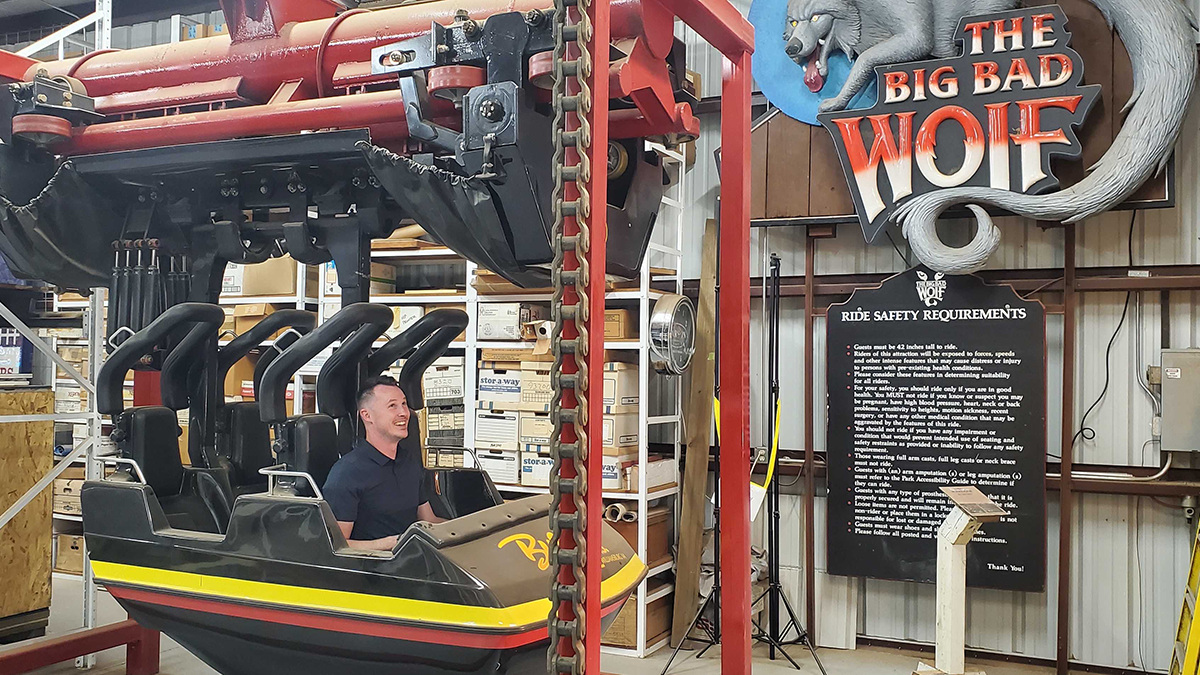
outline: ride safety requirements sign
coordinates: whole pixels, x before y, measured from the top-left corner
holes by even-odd
[[[830,307],[828,314],[828,571],[833,574],[926,582],[935,582],[937,530],[952,506],[940,489],[944,486],[975,486],[1010,514],[985,526],[968,547],[968,585],[1012,590],[1043,591],[1045,586],[1045,482],[1046,422],[1045,313],[1040,302],[1023,300],[1008,286],[988,286],[979,277],[942,275],[921,266],[889,278],[877,289],[855,292],[848,302]]]

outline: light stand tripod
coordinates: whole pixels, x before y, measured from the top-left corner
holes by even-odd
[[[785,646],[800,645],[807,647],[821,672],[826,673],[806,630],[797,615],[780,581],[780,487],[778,477],[774,477],[767,489],[768,529],[768,555],[769,585],[754,602],[752,606],[765,596],[768,601],[768,617],[766,631],[756,620],[754,639],[769,645],[769,658],[774,661],[776,649],[799,671],[800,667],[786,650]],[[779,326],[780,258],[772,252],[770,260],[770,278],[763,290],[763,301],[767,311],[768,349],[767,404],[767,442],[770,449],[769,461],[776,464],[768,469],[768,474],[773,476],[777,467],[775,434],[777,421],[775,414],[779,404]],[[779,625],[780,600],[787,612],[788,621],[780,631]],[[793,638],[786,638],[793,629],[797,635]],[[816,589],[807,589],[811,593]]]
[[[714,508],[714,584],[711,592],[700,606],[679,643],[675,648],[660,674],[665,675],[685,642],[697,642],[706,645],[695,655],[698,659],[711,647],[720,643],[720,594],[721,590],[720,549],[720,535],[719,531],[720,515],[720,461],[714,467],[714,483],[715,487],[713,500]],[[711,621],[701,621],[702,617],[711,603],[713,616]],[[691,633],[699,625],[704,632],[704,637],[690,638]]]

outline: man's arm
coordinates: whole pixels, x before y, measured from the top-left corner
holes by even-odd
[[[398,535],[394,535],[374,540],[355,540],[350,538],[355,523],[351,522],[338,521],[338,525],[346,540],[348,545],[352,548],[370,550],[385,550],[389,551],[393,549],[398,541]]]
[[[418,520],[433,523],[439,523],[446,522],[446,520],[435,515],[429,502],[425,502],[418,507],[417,512]]]

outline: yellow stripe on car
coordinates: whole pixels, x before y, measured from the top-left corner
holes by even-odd
[[[545,622],[550,610],[550,600],[544,598],[502,608],[482,607],[263,582],[93,560],[91,564],[97,581],[217,598],[251,602],[274,606],[413,621],[444,626],[521,629]],[[645,569],[645,564],[633,557],[622,569],[601,583],[603,601],[607,602],[621,593],[632,591]]]

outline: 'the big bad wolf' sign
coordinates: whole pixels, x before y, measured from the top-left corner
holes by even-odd
[[[906,198],[941,188],[961,186],[983,186],[1029,193],[1044,192],[1057,186],[1057,179],[1050,174],[1050,156],[1080,157],[1081,147],[1072,127],[1082,122],[1101,91],[1098,85],[1082,86],[1083,64],[1079,54],[1070,48],[1065,14],[1057,4],[961,19],[958,30],[962,56],[877,67],[878,101],[871,109],[822,113],[817,118],[832,134],[854,198],[856,209],[867,240],[872,241],[887,221],[893,209]]]

